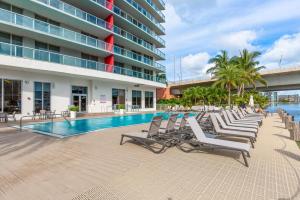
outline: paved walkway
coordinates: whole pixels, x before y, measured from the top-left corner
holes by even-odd
[[[300,199],[300,151],[294,141],[288,140],[288,131],[283,126],[278,116],[266,118],[260,131],[255,150],[251,149],[250,167],[246,168],[240,155],[235,153],[215,150],[211,153],[196,152],[192,153],[183,153],[176,148],[168,149],[164,154],[156,155],[145,149],[131,143],[127,143],[122,146],[119,146],[120,134],[144,128],[144,125],[112,129],[71,138],[61,140],[28,132],[18,133],[10,129],[0,129],[0,199],[7,200],[30,200],[61,199],[88,200],[92,199],[123,200],[161,200],[237,199]]]

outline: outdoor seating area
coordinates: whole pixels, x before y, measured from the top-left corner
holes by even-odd
[[[210,110],[209,112],[203,111],[201,107],[196,107],[202,111],[200,111],[194,116],[190,113],[185,113],[182,118],[177,118],[180,114],[171,114],[165,126],[162,126],[163,116],[157,116],[153,118],[148,130],[142,130],[141,132],[127,133],[121,135],[120,145],[124,144],[124,139],[127,138],[132,140],[136,143],[141,145],[148,149],[154,153],[162,153],[168,148],[175,146],[185,152],[190,152],[194,150],[203,150],[224,149],[241,152],[245,166],[249,166],[246,156],[250,158],[250,146],[254,149],[254,144],[257,140],[259,129],[263,121],[263,115],[259,113],[247,113],[244,109],[238,108],[235,110],[223,110],[220,108],[214,108],[214,110],[219,110],[219,112]]]
[[[234,115],[228,115],[233,110],[224,110],[219,112],[201,112],[197,115],[185,114],[183,118],[179,118],[177,113],[170,115],[169,120],[162,120],[159,116],[153,119],[152,123],[109,129],[75,137],[58,140],[52,137],[36,134],[29,131],[20,132],[12,128],[0,129],[1,148],[0,159],[0,199],[74,199],[78,200],[93,199],[165,199],[299,199],[298,191],[300,166],[299,149],[294,141],[289,139],[289,132],[279,116],[275,114],[265,118],[255,113],[249,113],[240,120],[231,120]],[[233,131],[240,134],[247,129],[251,137],[232,137],[216,131],[210,116],[215,116],[221,130],[230,127],[229,132]],[[141,146],[152,143],[157,143],[149,146],[156,151],[163,146],[165,147],[158,155]],[[120,137],[124,137],[123,145],[119,145]],[[253,138],[254,148],[251,146],[250,138]],[[218,113],[221,117],[223,122],[219,121]],[[223,127],[222,122],[226,123],[227,127]],[[245,167],[245,160],[250,167]],[[261,119],[263,123],[259,126]],[[139,130],[149,130],[140,132]]]

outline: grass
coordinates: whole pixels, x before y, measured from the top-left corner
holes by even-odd
[[[300,149],[300,141],[296,141],[296,143]]]

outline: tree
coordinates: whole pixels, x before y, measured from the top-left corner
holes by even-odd
[[[264,66],[259,66],[259,61],[258,63],[257,59],[261,54],[262,53],[256,51],[252,52],[250,52],[246,49],[242,49],[244,50],[240,51],[240,55],[231,59],[233,63],[235,63],[240,70],[241,76],[240,83],[238,87],[238,96],[244,96],[244,92],[246,84],[247,85],[251,85],[255,88],[256,87],[255,82],[259,82],[265,85],[267,84],[265,80],[260,75],[259,71],[265,68]]]
[[[220,54],[219,54],[213,58],[210,59],[209,62],[211,65],[213,62],[214,66],[208,69],[207,72],[208,73],[209,73],[213,75],[221,68],[225,67],[230,63],[230,59],[228,55],[228,52],[224,50],[221,50]]]
[[[214,73],[214,77],[217,79],[213,86],[219,86],[222,88],[226,88],[228,92],[228,104],[230,107],[231,103],[231,90],[237,87],[238,83],[240,79],[240,70],[234,63],[230,63],[225,66],[221,68],[220,68]]]

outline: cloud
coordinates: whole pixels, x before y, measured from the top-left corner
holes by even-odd
[[[184,25],[183,21],[179,15],[177,13],[173,5],[172,5],[168,3],[166,5],[166,9],[165,16],[167,20],[167,22],[165,26],[167,34],[173,30],[179,28]]]
[[[276,41],[275,41],[273,46],[266,51],[262,56],[261,60],[264,64],[270,68],[278,66],[281,61],[281,65],[295,65],[300,64],[300,33],[296,33],[296,34],[289,35],[285,35],[280,38]]]
[[[234,32],[222,35],[215,41],[215,45],[217,45],[219,49],[224,49],[228,51],[232,54],[235,54],[239,52],[239,50],[241,50],[245,48],[252,51],[253,50],[257,49],[256,48],[253,44],[254,41],[257,37],[257,35],[255,31],[245,30],[244,31]]]
[[[207,52],[199,52],[201,53],[194,54],[190,54],[182,58],[182,68],[184,69],[183,74],[186,78],[192,78],[202,76],[206,76],[206,71],[211,65],[207,63],[209,62],[210,56]]]

